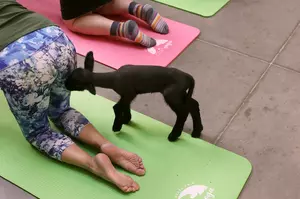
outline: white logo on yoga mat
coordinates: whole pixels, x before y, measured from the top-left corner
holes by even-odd
[[[203,185],[187,185],[185,188],[178,191],[175,198],[178,199],[189,199],[187,198],[194,199],[214,199],[215,197],[213,193],[214,193],[214,189],[208,187]],[[201,197],[202,196],[204,197]]]
[[[147,48],[147,51],[151,54],[156,55],[161,54],[164,50],[170,48],[168,47],[172,46],[172,41],[166,40],[156,40],[156,46],[149,48]]]

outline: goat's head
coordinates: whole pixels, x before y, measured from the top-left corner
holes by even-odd
[[[67,79],[65,83],[66,88],[71,91],[82,91],[87,90],[94,95],[96,94],[96,90],[94,85],[93,82],[93,72],[94,60],[92,51],[88,52],[85,59],[85,64],[84,69],[82,68],[77,68],[74,70],[73,70],[71,74]]]

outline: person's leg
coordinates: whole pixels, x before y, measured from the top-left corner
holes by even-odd
[[[73,144],[65,150],[62,154],[62,161],[73,165],[78,166],[114,184],[124,192],[134,192],[139,190],[139,186],[132,178],[117,171],[112,164],[108,156],[102,153],[97,154],[96,156],[92,157],[87,153],[80,148],[75,144]]]
[[[38,46],[29,45],[30,49],[22,48],[35,37],[33,32],[28,38],[24,37],[19,40],[20,45],[13,43],[12,48],[6,48],[3,52],[5,55],[6,60],[1,60],[0,64],[8,61],[12,64],[15,63],[0,71],[0,85],[1,89],[4,93],[11,111],[15,117],[25,138],[30,144],[43,153],[54,159],[86,169],[100,177],[113,183],[125,192],[131,192],[139,189],[138,185],[129,177],[117,172],[106,155],[102,154],[92,157],[78,148],[70,138],[65,135],[56,132],[51,129],[47,116],[50,98],[50,88],[56,77],[57,71],[54,67],[56,63],[52,57],[46,52],[38,51],[25,60],[23,58],[28,51],[32,51],[32,48]],[[42,44],[46,38],[41,37],[44,34],[49,33],[49,37],[51,29],[47,29],[43,34],[38,34],[34,41]],[[62,46],[55,46],[47,52],[59,49],[63,51],[68,50]],[[19,49],[22,55],[15,54],[15,49]],[[47,45],[43,50],[47,51]],[[0,57],[3,57],[0,51]],[[39,37],[40,41],[36,41]],[[66,59],[66,64],[69,64]],[[14,60],[14,62],[8,60]]]
[[[56,49],[60,49],[62,51],[52,51],[51,55],[58,63],[55,64],[57,67],[58,72],[57,77],[51,88],[51,93],[49,110],[48,114],[50,119],[55,125],[63,130],[68,134],[75,138],[96,148],[109,156],[112,161],[125,169],[138,175],[145,175],[145,170],[141,158],[137,155],[124,150],[113,145],[98,132],[93,125],[89,123],[88,119],[76,110],[70,106],[70,92],[65,87],[64,82],[76,65],[76,54],[74,50],[71,51],[73,44],[64,36],[56,41]],[[70,49],[66,48],[62,48],[62,46],[69,46]]]
[[[101,140],[100,133],[90,124],[91,125],[87,125],[85,129],[81,132],[77,138],[78,139],[87,144],[95,146],[101,152],[107,155],[113,163],[134,174],[141,176],[145,175],[146,170],[143,163],[142,158],[140,157],[136,154],[123,149],[109,142],[98,144]]]
[[[117,37],[124,38],[148,48],[156,45],[156,41],[152,38],[146,35],[140,31],[138,26],[135,21],[130,20],[123,22],[119,22],[111,20],[100,15],[92,13],[87,14],[70,20],[64,20],[65,25],[73,32],[79,33],[87,35],[102,36],[112,36]]]
[[[112,0],[112,1],[108,3],[97,9],[97,13],[104,15],[116,15],[129,14],[134,16],[144,21],[155,31],[162,34],[168,34],[169,32],[169,28],[167,24],[161,16],[151,5],[147,4],[143,5],[131,0]]]
[[[67,136],[56,132],[51,129],[48,121],[47,114],[48,110],[47,105],[49,102],[49,93],[46,91],[41,94],[37,91],[32,93],[20,94],[16,96],[6,93],[9,104],[13,111],[24,134],[29,142],[33,146],[38,150],[50,157],[59,161],[79,167],[84,169],[107,181],[112,183],[125,192],[133,192],[139,190],[139,185],[131,178],[119,172],[115,169],[107,155],[100,153],[93,157],[81,149]],[[23,102],[30,102],[33,95],[36,97],[35,102],[25,107],[24,106]],[[16,100],[15,97],[19,97]]]
[[[38,150],[52,158],[65,163],[84,169],[105,180],[115,185],[120,189],[125,192],[134,192],[139,190],[139,186],[132,178],[117,171],[112,164],[108,156],[102,153],[100,153],[95,156],[91,156],[76,145],[70,138],[65,135],[50,130],[45,132],[41,132],[31,138],[31,144]]]
[[[87,35],[104,36],[109,36],[110,34],[110,28],[113,22],[113,20],[111,20],[103,16],[91,12],[73,19],[67,20],[63,20],[64,24],[68,27],[67,28],[74,32],[83,34]]]

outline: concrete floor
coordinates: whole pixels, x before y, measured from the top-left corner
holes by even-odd
[[[240,196],[240,199],[295,199],[300,198],[300,136],[299,132],[300,128],[300,56],[298,55],[300,46],[300,0],[233,0],[214,17],[204,18],[150,1],[165,17],[200,28],[202,32],[198,39],[191,44],[170,66],[179,68],[194,75],[196,82],[195,98],[200,102],[205,130],[203,139],[248,158],[253,166],[253,172]],[[133,105],[133,109],[146,114],[169,125],[173,125],[175,120],[174,114],[165,105],[160,95],[145,95],[138,98]],[[32,197],[0,179],[0,199],[23,199]],[[115,101],[119,97],[113,92],[99,88],[98,94]],[[98,71],[110,71],[110,69],[97,64]],[[191,122],[190,117],[186,125],[186,130],[190,130]],[[82,57],[78,63],[82,64]],[[144,0],[140,2],[148,2]]]

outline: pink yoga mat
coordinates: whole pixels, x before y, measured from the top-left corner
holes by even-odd
[[[144,23],[135,19],[139,24],[140,27],[143,32],[157,40],[157,45],[152,48],[144,48],[131,42],[126,42],[112,38],[96,36],[88,36],[74,33],[69,31],[64,25],[61,18],[59,0],[16,0],[25,7],[38,13],[46,17],[51,20],[62,28],[75,45],[77,52],[81,55],[85,56],[88,51],[93,51],[95,60],[112,68],[117,69],[123,65],[128,64],[153,65],[159,65],[165,67],[169,65],[200,33],[199,29],[177,22],[173,21],[169,19],[165,19],[169,26],[170,33],[166,35],[162,35],[154,32]],[[121,21],[128,19],[124,17]]]

